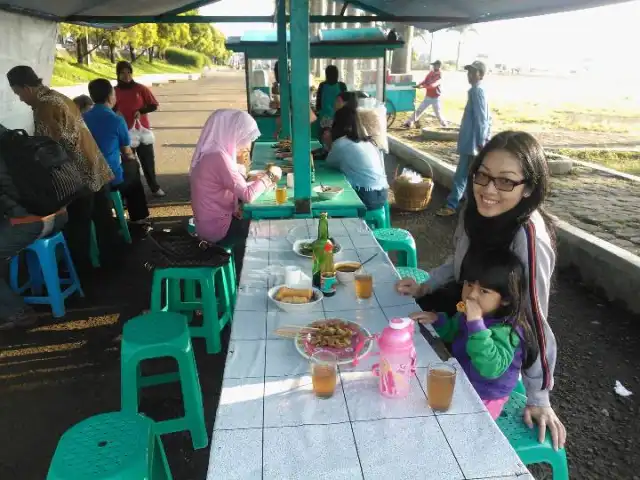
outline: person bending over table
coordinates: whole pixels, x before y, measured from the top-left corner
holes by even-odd
[[[332,128],[332,147],[326,159],[327,166],[341,170],[368,210],[378,209],[384,206],[388,198],[388,185],[384,165],[383,153],[369,137],[364,137],[358,130],[356,109],[351,106],[346,105],[336,112]]]
[[[193,156],[189,173],[192,205],[197,235],[206,241],[228,245],[242,245],[248,234],[249,220],[242,218],[239,202],[251,202],[263,192],[277,183],[282,175],[281,168],[274,166],[254,181],[247,182],[238,169],[238,157],[244,157],[254,141],[259,137],[260,132],[254,119],[247,112],[231,109],[221,109],[214,112],[207,121],[202,131]]]
[[[547,320],[551,279],[556,258],[554,229],[552,219],[543,208],[549,185],[549,172],[544,152],[540,144],[529,133],[506,131],[495,135],[480,152],[471,165],[467,187],[468,204],[460,217],[454,236],[454,254],[442,265],[430,271],[430,278],[426,283],[418,284],[412,279],[402,279],[395,286],[399,293],[415,297],[423,310],[454,313],[461,294],[461,266],[468,250],[485,251],[507,247],[513,251],[524,265],[527,278],[526,314],[537,340],[539,353],[532,366],[522,371],[522,378],[527,391],[527,406],[524,411],[524,421],[532,429],[534,420],[539,424],[539,440],[544,441],[545,429],[549,428],[555,449],[563,447],[566,440],[566,429],[550,405],[549,395],[554,383],[553,376],[557,355],[556,340]]]

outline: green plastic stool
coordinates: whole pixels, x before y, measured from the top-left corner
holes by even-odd
[[[384,227],[387,228],[391,228],[391,221],[390,206],[388,201],[386,201],[384,206],[385,214],[385,223]]]
[[[151,300],[151,311],[156,312],[193,312],[198,310],[203,312],[202,326],[190,326],[189,330],[192,337],[205,339],[207,353],[212,354],[218,353],[222,350],[221,339],[221,331],[232,319],[232,291],[228,283],[229,272],[233,261],[223,267],[177,267],[161,269],[156,269],[154,273]],[[197,298],[196,291],[199,282],[202,296]],[[162,285],[165,285],[165,302],[162,298]],[[181,285],[184,281],[184,297]]]
[[[397,228],[380,228],[373,231],[374,236],[385,252],[398,251],[398,265],[404,267],[417,267],[417,251],[415,242],[410,232],[406,230]]]
[[[428,273],[422,269],[410,267],[395,267],[401,279],[402,278],[411,278],[415,280],[419,284],[423,283],[429,280],[430,277]]]
[[[82,479],[101,480],[168,480],[172,479],[165,452],[160,437],[155,431],[155,423],[143,415],[121,412],[101,414],[88,418],[73,426],[62,435],[55,452],[47,476],[47,480],[78,480]]]
[[[208,446],[208,438],[205,424],[203,403],[197,368],[186,317],[182,314],[166,312],[154,312],[131,319],[124,325],[121,344],[121,411],[133,414],[138,412],[140,388],[180,381],[185,413],[184,417],[157,422],[155,431],[160,434],[172,433],[188,430],[191,434],[194,449],[200,449]],[[177,361],[179,371],[170,373],[147,376],[142,376],[140,367],[141,361],[169,356]]]
[[[373,230],[386,227],[386,217],[385,210],[382,206],[381,208],[372,210],[367,210],[364,218],[369,227]]]
[[[90,238],[90,258],[91,264],[94,268],[98,268],[101,266],[100,261],[99,248],[97,240],[96,232],[94,223],[91,221]]]
[[[124,203],[120,191],[112,191],[110,195],[116,214],[117,219],[119,223],[122,236],[127,244],[132,244],[132,238],[129,229],[125,213]]]
[[[235,266],[235,258],[233,248],[233,246],[227,246],[221,245],[230,256],[231,255],[229,268],[224,270],[227,277],[227,285],[230,286],[230,299],[231,305],[235,305],[235,301],[237,293],[237,274]],[[193,217],[188,220],[187,229],[188,233],[193,236],[197,236],[196,228],[195,224],[195,220]]]
[[[547,463],[552,467],[554,480],[569,480],[569,475],[565,448],[558,451],[553,450],[551,438],[549,433],[541,445],[538,441],[538,433],[537,428],[529,429],[523,421],[523,412],[528,398],[514,390],[511,395],[501,414],[496,421],[498,426],[525,465],[537,463]]]

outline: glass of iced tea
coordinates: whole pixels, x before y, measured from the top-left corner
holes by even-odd
[[[287,200],[287,189],[286,185],[281,187],[277,187],[275,191],[275,195],[276,203],[278,204],[282,204],[286,202]]]
[[[456,379],[456,369],[452,364],[442,362],[440,363],[433,363],[429,365],[427,375],[427,400],[430,407],[436,411],[447,411],[451,406]]]
[[[373,278],[371,274],[367,272],[362,268],[361,268],[355,272],[354,277],[354,281],[356,297],[358,301],[366,300],[372,297],[373,291]]]
[[[320,350],[311,355],[311,366],[313,390],[316,396],[323,399],[331,398],[334,393],[337,381],[337,356],[332,352],[325,350]]]

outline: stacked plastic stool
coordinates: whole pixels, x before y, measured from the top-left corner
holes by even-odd
[[[143,480],[172,480],[165,452],[160,438],[154,429],[155,425],[153,421],[141,415],[122,412],[114,412],[93,416],[75,425],[62,435],[55,452],[47,476],[47,480],[78,480],[82,479],[101,480]]]
[[[138,412],[140,395],[140,390],[145,387],[180,381],[185,413],[184,417],[157,422],[155,431],[160,434],[189,431],[191,435],[194,448],[199,449],[208,446],[208,439],[205,422],[202,396],[197,369],[186,317],[178,313],[162,312],[154,312],[131,319],[124,325],[122,337],[121,354],[121,408],[123,412],[134,414]],[[144,360],[168,357],[175,359],[178,365],[178,371],[172,373],[142,376],[140,365]]]
[[[373,230],[381,228],[385,228],[387,224],[386,219],[386,214],[385,209],[382,207],[378,209],[368,210],[367,211],[364,218],[369,227]]]
[[[62,233],[58,233],[51,236],[37,240],[27,247],[24,252],[29,278],[25,284],[19,286],[19,277],[20,257],[16,256],[12,258],[10,266],[10,285],[13,291],[21,295],[28,292],[32,295],[23,296],[26,304],[47,304],[51,306],[53,316],[59,318],[65,316],[65,300],[76,291],[82,297],[85,297],[66,242]],[[62,259],[65,265],[68,277],[60,278],[60,271],[58,267],[57,252],[58,248],[62,248]],[[46,288],[46,295],[42,292]]]
[[[382,248],[385,252],[396,251],[398,255],[398,262],[399,266],[413,267],[417,267],[417,250],[415,241],[410,232],[406,230],[397,228],[380,228],[373,230],[374,236]]]
[[[523,421],[523,412],[527,402],[527,397],[517,392],[522,390],[522,384],[513,391],[500,416],[496,421],[498,426],[525,465],[537,463],[547,463],[552,467],[554,480],[569,480],[569,475],[565,449],[555,451],[549,433],[542,444],[538,442],[538,428],[529,429]]]

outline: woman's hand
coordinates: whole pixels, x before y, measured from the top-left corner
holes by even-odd
[[[267,171],[268,172],[272,174],[275,178],[275,182],[279,181],[282,177],[282,171],[280,167],[276,166],[270,166]]]
[[[554,449],[564,448],[566,441],[567,433],[565,427],[551,407],[527,406],[524,411],[523,419],[529,428],[534,428],[534,419],[538,426],[539,430],[538,439],[541,444],[544,440],[547,428],[549,429]]]
[[[139,120],[141,116],[141,113],[138,111],[136,111],[133,116],[134,118],[134,120]]]
[[[401,295],[412,296],[416,298],[424,296],[427,292],[427,287],[423,284],[418,284],[414,279],[410,278],[405,278],[398,281],[395,286],[397,292],[401,294]]]
[[[422,324],[431,324],[437,321],[438,318],[436,313],[434,312],[419,311],[411,314],[408,317],[415,321]]]

